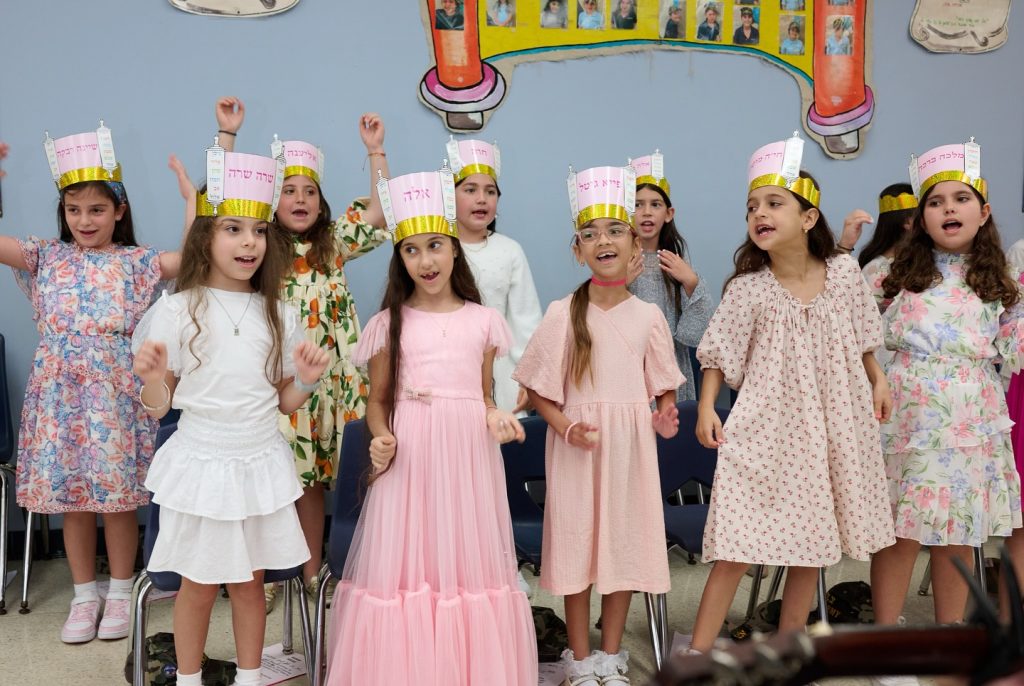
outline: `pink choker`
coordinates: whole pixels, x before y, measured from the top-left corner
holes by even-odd
[[[613,287],[624,286],[626,283],[626,279],[624,278],[620,280],[612,281],[604,281],[600,280],[595,277],[591,277],[591,283],[598,286],[605,287]]]

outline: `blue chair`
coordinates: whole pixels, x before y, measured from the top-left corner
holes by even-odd
[[[319,686],[323,681],[327,588],[331,578],[341,578],[359,517],[365,492],[365,476],[370,470],[369,443],[370,439],[364,418],[346,423],[342,439],[338,475],[333,490],[333,512],[331,520],[326,560],[320,572],[315,618],[313,658],[308,672],[311,686]]]
[[[14,432],[9,399],[5,355],[5,338],[0,334],[0,615],[6,614],[5,595],[8,555],[7,544],[9,523],[8,518],[8,505],[10,482],[14,475],[14,471],[11,465],[15,452],[14,447]],[[27,528],[26,537],[32,532]]]
[[[696,438],[697,401],[685,401],[678,404],[679,414],[679,430],[672,439],[657,438],[660,479],[667,541],[689,553],[701,555],[703,534],[709,507],[704,501],[703,488],[712,486],[717,460],[717,451],[703,447]],[[651,639],[657,665],[659,670],[670,644],[668,629],[667,603],[665,594],[649,594],[645,596]],[[691,482],[698,483],[699,503],[685,504],[677,495],[683,486]],[[715,408],[724,424],[729,410]],[[671,503],[674,498],[679,504]]]
[[[538,574],[541,564],[543,525],[543,511],[528,491],[528,483],[545,480],[545,459],[547,424],[541,416],[530,416],[521,420],[526,436],[524,443],[510,442],[501,446],[505,472],[507,496],[512,523],[515,548],[520,562],[530,563]]]
[[[182,577],[174,572],[150,572],[144,569],[139,574],[133,589],[133,612],[130,630],[129,650],[133,652],[133,686],[143,686],[145,682],[145,669],[147,661],[145,647],[145,640],[147,633],[147,598],[154,587],[163,591],[179,591]],[[292,612],[291,607],[293,590],[298,594],[298,598],[307,671],[312,667],[312,635],[308,610],[305,600],[302,574],[303,566],[284,570],[265,570],[264,579],[265,583],[285,582],[283,647],[286,654],[292,653]],[[143,547],[143,557],[147,565],[159,532],[159,504],[150,503]],[[177,428],[176,423],[159,427],[155,448],[159,449]]]

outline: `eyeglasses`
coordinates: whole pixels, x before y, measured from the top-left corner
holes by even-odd
[[[587,244],[592,243],[598,240],[599,236],[604,235],[611,240],[619,240],[631,234],[631,230],[622,226],[613,226],[603,229],[586,228],[576,232],[579,242]]]

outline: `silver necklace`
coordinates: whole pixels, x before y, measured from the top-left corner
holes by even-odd
[[[224,312],[227,317],[233,326],[233,332],[234,336],[239,336],[239,325],[244,318],[252,299],[253,292],[250,292],[246,305],[237,322],[232,318],[229,311],[219,299],[216,294],[212,289],[208,289],[210,293]]]
[[[447,334],[446,332],[448,324],[450,323],[451,318],[455,311],[448,313],[444,320],[444,324],[443,326],[437,322],[433,316],[429,316],[429,319],[441,330],[443,338],[446,338]],[[432,315],[433,313],[429,313]]]

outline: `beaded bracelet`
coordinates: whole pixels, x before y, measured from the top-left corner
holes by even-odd
[[[139,400],[144,409],[150,412],[156,412],[167,406],[171,399],[171,393],[166,381],[162,381],[161,384],[164,391],[164,400],[158,406],[151,406],[146,403],[143,396],[145,388],[140,389],[139,396]]]

